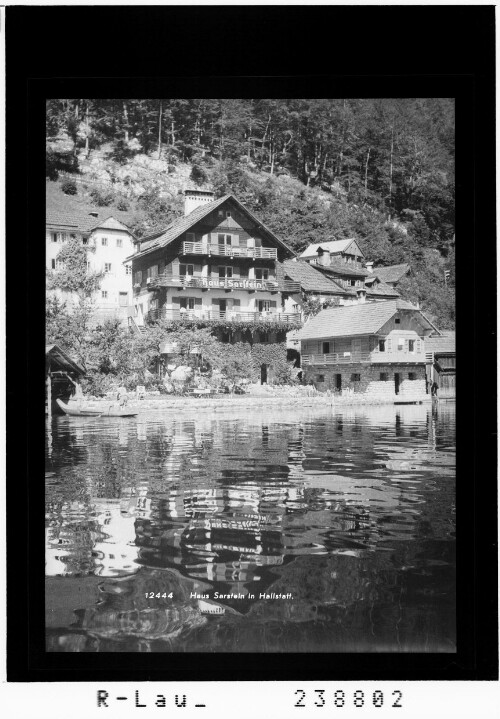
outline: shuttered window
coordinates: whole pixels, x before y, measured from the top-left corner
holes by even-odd
[[[150,278],[154,278],[158,276],[158,265],[154,265],[150,267],[149,267],[147,271],[147,277]]]

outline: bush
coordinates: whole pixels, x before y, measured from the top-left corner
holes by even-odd
[[[90,196],[94,204],[100,207],[109,206],[114,202],[115,198],[114,193],[110,190],[95,188],[93,188],[90,193]]]
[[[75,181],[71,179],[67,179],[62,182],[61,187],[62,192],[67,195],[77,195],[78,189]]]
[[[193,164],[192,169],[190,175],[190,180],[199,186],[207,182],[208,178],[208,175],[204,167],[199,164]]]
[[[176,170],[176,169],[175,165],[172,164],[168,164],[168,172],[169,174],[173,174]]]
[[[117,209],[121,210],[122,211],[128,211],[130,207],[129,204],[126,199],[122,197],[118,201],[116,205]]]

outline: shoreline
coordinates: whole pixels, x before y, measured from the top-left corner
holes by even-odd
[[[277,407],[286,407],[331,408],[351,406],[377,406],[407,404],[430,404],[433,399],[429,396],[424,398],[416,396],[400,397],[396,399],[392,397],[385,400],[351,396],[340,397],[324,396],[282,396],[270,395],[226,395],[215,398],[199,397],[182,397],[162,396],[146,397],[142,400],[134,399],[128,401],[126,408],[137,412],[166,411],[173,409],[184,412],[209,410],[222,411],[245,408],[252,409],[260,408],[273,409]],[[92,400],[93,405],[109,405],[111,401],[103,399]]]

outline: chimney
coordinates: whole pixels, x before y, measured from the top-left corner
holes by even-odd
[[[366,301],[366,290],[361,288],[356,291],[357,292],[358,304],[364,304]]]
[[[370,273],[374,272],[373,271],[373,261],[371,261],[365,263],[366,270]]]
[[[195,190],[191,189],[190,190],[186,189],[184,193],[185,197],[184,206],[184,215],[187,215],[200,206],[214,201],[214,193],[210,191]]]
[[[325,250],[320,247],[317,251],[318,255],[317,264],[324,266],[329,266],[331,262],[330,257],[330,252],[329,250]]]

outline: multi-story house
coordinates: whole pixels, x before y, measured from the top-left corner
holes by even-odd
[[[88,248],[88,270],[103,273],[100,285],[94,296],[94,321],[101,321],[113,317],[119,317],[126,321],[132,299],[132,269],[130,261],[126,262],[126,258],[133,252],[133,235],[125,224],[113,216],[109,210],[104,212],[98,209],[63,212],[47,208],[46,221],[46,267],[49,272],[56,272],[63,269],[63,263],[57,258],[64,243],[71,239],[75,239]],[[50,290],[71,305],[76,301],[76,295],[58,290]]]
[[[341,240],[334,240],[321,243],[315,243],[310,245],[300,254],[299,259],[314,264],[328,266],[333,262],[337,263],[339,262],[360,267],[364,259],[364,256],[356,240],[352,238]]]
[[[361,393],[371,398],[389,401],[419,401],[430,398],[426,385],[426,361],[425,338],[431,334],[440,335],[439,331],[419,309],[406,301],[396,300],[368,303],[362,295],[359,304],[323,310],[293,335],[301,341],[301,362],[305,381],[314,384],[318,389],[336,391],[344,393]]]
[[[263,342],[279,342],[284,340],[286,331],[292,326],[300,325],[301,318],[300,311],[287,311],[285,304],[287,298],[300,290],[300,284],[285,280],[283,261],[294,256],[294,252],[231,194],[215,200],[212,192],[193,190],[186,190],[185,195],[185,214],[160,232],[135,242],[135,254],[129,258],[132,262],[135,322],[139,326],[158,319],[191,321],[212,326],[221,339],[244,342],[249,327],[253,324],[265,322],[266,332],[253,333],[253,340]]]
[[[365,290],[367,302],[372,302],[398,298],[399,294],[392,285],[385,283],[382,278],[378,276],[378,271],[373,272],[373,262],[366,262],[366,268],[362,266],[363,255],[356,240],[349,239],[310,245],[300,256],[299,260],[311,265],[323,274],[336,285],[341,287],[345,293],[344,297],[340,298],[339,304],[344,305],[357,303],[358,290]]]

